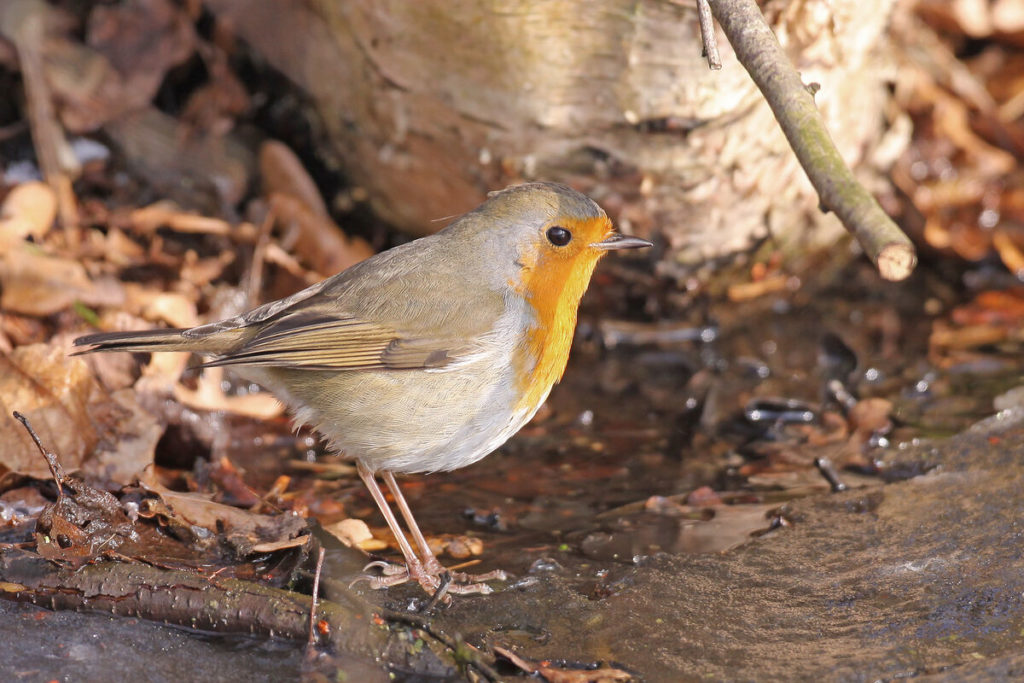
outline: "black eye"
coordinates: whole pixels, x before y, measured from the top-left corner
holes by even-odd
[[[562,227],[557,226],[549,228],[546,232],[546,235],[549,241],[554,245],[560,247],[567,245],[572,240],[572,232]]]

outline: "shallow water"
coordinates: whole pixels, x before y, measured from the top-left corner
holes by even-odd
[[[748,302],[697,304],[670,325],[649,323],[638,310],[598,311],[599,299],[585,305],[570,367],[540,416],[494,455],[457,472],[405,478],[402,485],[426,534],[466,534],[484,541],[471,572],[502,568],[514,575],[491,597],[462,597],[433,616],[434,624],[479,646],[497,644],[533,659],[591,666],[608,661],[649,681],[710,678],[871,680],[962,669],[981,676],[1013,667],[1024,627],[1024,547],[1019,543],[1024,494],[1020,469],[1024,430],[1010,419],[950,440],[942,439],[993,413],[993,397],[1021,383],[1021,356],[1012,345],[947,353],[929,344],[931,330],[965,295],[932,286],[925,272],[903,287],[883,285],[858,268],[839,287],[801,288]],[[0,663],[0,670],[80,680],[144,658],[151,679],[281,680],[308,670],[298,646],[188,635],[186,631],[92,615],[58,615],[0,604],[13,641],[27,656]],[[306,434],[294,440],[285,421],[263,424],[231,418],[217,421],[211,453],[229,456],[255,490],[264,492],[283,471],[292,476],[291,488],[323,523],[350,515],[384,525],[356,477],[320,478],[286,464],[318,450]],[[341,549],[329,551],[325,579],[333,586],[345,586],[362,571],[363,557]],[[368,599],[400,610],[423,605],[416,585],[369,591],[357,588]],[[49,654],[80,642],[81,661],[69,668],[47,665]],[[33,620],[61,624],[62,646],[18,625]],[[357,661],[330,663],[359,680],[372,680],[380,665]],[[872,398],[890,401],[893,424],[871,411],[852,418]],[[122,642],[130,629],[136,649],[92,644]],[[832,482],[814,462],[823,456],[830,461]],[[185,451],[170,438],[160,457]],[[516,671],[499,662],[502,676]]]

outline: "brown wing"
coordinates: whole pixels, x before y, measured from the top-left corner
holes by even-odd
[[[472,350],[472,345],[452,339],[435,339],[413,338],[386,327],[350,316],[323,314],[314,310],[285,314],[267,322],[256,334],[225,355],[203,365],[208,366],[240,365],[285,367],[315,370],[420,369],[441,368]]]

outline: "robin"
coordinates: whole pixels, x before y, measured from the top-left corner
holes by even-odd
[[[529,183],[492,193],[482,205],[454,221],[444,230],[381,253],[296,294],[226,320],[192,328],[92,334],[74,340],[83,351],[184,351],[215,357],[203,367],[233,366],[240,375],[271,390],[291,409],[297,422],[314,427],[335,451],[353,462],[399,544],[406,564],[368,579],[378,589],[414,579],[431,595],[444,588],[457,593],[489,593],[486,580],[505,577],[500,571],[478,576],[457,575],[449,587],[445,569],[430,550],[395,479],[395,473],[421,473],[452,470],[472,464],[498,448],[532,418],[564,372],[573,336],[579,303],[599,259],[609,251],[652,246],[648,241],[616,232],[604,211],[589,198],[559,183]],[[413,549],[376,480],[377,475],[385,482],[417,548]]]

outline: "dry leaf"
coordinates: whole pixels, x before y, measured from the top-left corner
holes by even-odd
[[[454,559],[462,559],[482,555],[484,548],[483,541],[478,538],[464,535],[452,534],[443,534],[428,538],[428,544],[432,552],[436,555],[446,554]]]
[[[495,653],[501,656],[526,673],[543,677],[549,683],[612,683],[636,680],[632,674],[621,669],[609,667],[577,669],[554,667],[549,661],[533,661],[518,654],[509,649],[497,645],[493,647]]]
[[[106,123],[104,130],[121,150],[127,161],[135,171],[158,185],[166,185],[169,192],[180,189],[180,177],[193,179],[189,187],[198,188],[189,193],[190,200],[203,188],[215,190],[218,198],[230,206],[242,201],[255,166],[254,154],[251,149],[233,134],[217,135],[191,129],[187,125],[153,107],[149,107]],[[196,216],[196,222],[184,220],[173,228],[182,231],[212,232],[225,229],[228,223]]]
[[[231,231],[231,225],[222,219],[206,217],[190,212],[183,211],[173,202],[169,200],[162,200],[142,208],[133,210],[130,214],[130,223],[134,229],[144,234],[155,232],[158,228],[165,227],[181,232],[194,233],[228,235]]]
[[[137,474],[152,462],[154,450],[163,430],[154,417],[138,405],[133,391],[124,390],[109,394],[97,381],[82,358],[67,356],[68,348],[60,344],[35,344],[16,348],[10,355],[0,356],[0,404],[4,413],[0,416],[0,472],[12,471],[41,478],[50,476],[46,464],[22,426],[10,417],[15,410],[25,415],[45,444],[57,455],[68,470],[81,469],[105,481],[123,485],[133,481]]]
[[[373,250],[365,240],[346,237],[341,228],[328,218],[317,214],[298,199],[276,192],[269,197],[269,202],[278,224],[283,226],[287,239],[289,230],[294,233],[293,251],[320,274],[335,274],[373,255]]]
[[[44,255],[38,248],[26,243],[0,255],[0,285],[4,289],[0,298],[0,309],[35,316],[46,316],[62,311],[78,300],[91,306],[108,306],[117,307],[123,305],[125,298],[124,290],[120,282],[110,279],[94,281],[90,280],[82,264],[77,261]]]
[[[269,393],[257,392],[236,396],[229,396],[222,390],[223,376],[223,368],[205,368],[195,391],[180,384],[175,384],[172,389],[174,397],[181,403],[196,410],[220,411],[262,419],[276,418],[284,412],[284,406]]]
[[[195,302],[182,294],[171,292],[162,292],[137,285],[129,282],[125,287],[126,295],[125,308],[131,313],[153,322],[164,322],[175,328],[185,328],[197,326],[199,321]]]
[[[53,191],[46,183],[35,181],[21,184],[13,188],[5,199],[0,210],[0,249],[3,249],[3,244],[16,242],[30,237],[38,241],[47,233],[55,221],[57,213],[57,199]]]
[[[67,357],[65,348],[43,344],[17,347],[10,355],[0,356],[0,472],[12,471],[47,479],[50,475],[47,465],[23,427],[11,415],[16,410],[25,415],[47,447],[56,453],[66,468],[72,470],[78,468],[100,439],[102,427],[91,411],[108,399],[80,357]]]
[[[370,552],[382,550],[388,546],[385,542],[374,538],[367,524],[362,519],[348,518],[324,527],[324,530],[337,538],[348,547],[357,547],[365,551]]]
[[[149,466],[153,463],[156,446],[164,432],[164,428],[153,415],[139,405],[136,392],[130,389],[122,389],[111,394],[109,398],[115,407],[116,419],[111,431],[103,435],[90,456],[83,463],[81,469],[92,481],[109,482],[119,485],[131,483]]]
[[[152,469],[148,469],[138,481],[144,489],[159,496],[159,502],[148,498],[140,510],[142,516],[161,516],[173,527],[190,530],[196,540],[211,541],[219,536],[241,555],[259,552],[256,548],[263,544],[272,543],[277,544],[292,540],[306,530],[307,526],[303,517],[290,513],[270,516],[255,513],[215,502],[200,494],[176,492],[166,488],[157,481]],[[210,533],[195,535],[194,527],[205,529]]]
[[[280,194],[294,198],[315,214],[325,218],[329,216],[326,206],[315,183],[306,171],[301,162],[292,150],[286,144],[273,140],[262,143],[259,154],[259,168],[265,196]]]

